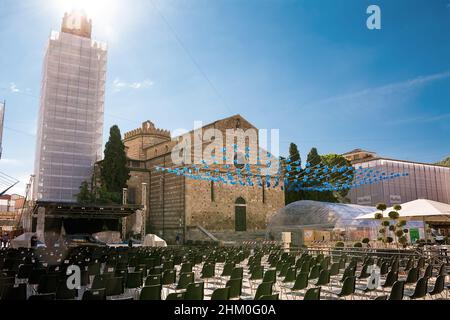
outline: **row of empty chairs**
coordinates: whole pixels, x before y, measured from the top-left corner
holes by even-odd
[[[304,249],[296,252],[287,252],[270,242],[256,246],[250,242],[240,246],[178,246],[163,248],[136,247],[132,248],[88,247],[67,248],[9,249],[0,249],[0,298],[6,300],[51,300],[55,299],[112,300],[197,300],[260,299],[264,300],[285,299],[291,300],[348,299],[411,299],[446,298],[449,289],[446,280],[448,273],[445,263],[434,267],[425,257],[413,258],[400,258],[396,255],[377,257],[366,254],[351,257],[344,252],[327,255],[315,250]],[[68,268],[73,265],[78,266],[80,271],[79,288],[70,289],[67,282],[74,281]],[[378,288],[367,285],[371,278],[374,264],[378,267],[381,282]]]

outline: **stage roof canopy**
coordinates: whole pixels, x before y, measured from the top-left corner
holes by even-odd
[[[37,216],[39,207],[45,208],[45,214],[46,218],[55,218],[78,219],[82,218],[91,219],[117,219],[125,217],[134,213],[138,210],[144,207],[141,205],[112,205],[90,204],[67,202],[37,201],[33,209],[33,216]]]

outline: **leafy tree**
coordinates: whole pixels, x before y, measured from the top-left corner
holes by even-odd
[[[384,219],[383,218],[383,214],[378,212],[376,214],[375,212],[374,218],[378,220]]]
[[[390,211],[388,214],[388,216],[391,218],[389,219],[396,220],[399,218],[399,213],[396,211]]]
[[[403,228],[406,224],[406,221],[402,220],[396,222],[399,218],[398,210],[402,210],[400,205],[395,205],[393,208],[394,210],[388,213],[389,218],[394,221],[393,225],[389,220],[383,220],[383,213],[375,213],[375,219],[381,220],[381,226],[379,231],[383,236],[382,241],[385,243],[392,243],[395,239],[391,237],[387,237],[387,232],[388,230],[393,233],[394,236],[397,240],[397,247],[399,243],[405,246],[406,244],[403,239],[406,232]],[[386,204],[380,203],[375,207],[379,210],[383,211],[387,209]]]
[[[297,145],[294,143],[290,143],[289,151],[289,155],[290,163],[291,165],[296,167],[301,166],[301,159],[299,151]],[[302,199],[303,197],[303,192],[304,191],[300,190],[297,191],[289,188],[285,188],[285,204],[288,204]],[[284,160],[286,159],[282,159],[282,161]]]
[[[326,202],[337,202],[335,198],[333,197],[331,192],[326,191],[324,192],[303,190],[301,200],[310,200]],[[322,160],[317,150],[314,146],[310,151],[307,156],[307,164],[308,162],[311,168],[321,163]],[[303,185],[306,187],[314,186],[315,182],[309,181]]]
[[[114,200],[120,197],[123,188],[127,186],[127,181],[130,177],[129,170],[127,166],[127,160],[124,143],[122,142],[120,130],[116,124],[110,128],[110,136],[108,141],[105,146],[104,159],[101,164],[101,170],[100,174],[101,178],[101,185],[106,189],[101,190],[100,194],[104,195],[106,199]],[[116,193],[116,195],[106,195],[105,190],[109,193]]]
[[[380,203],[376,205],[376,209],[381,211],[381,213],[375,213],[375,219],[380,220],[381,220],[381,226],[379,230],[379,233],[383,236],[379,238],[379,240],[380,238],[385,244],[387,240],[386,235],[386,227],[389,226],[390,223],[387,221],[383,221],[383,215],[384,209],[385,211],[387,207],[385,203]]]
[[[77,202],[82,203],[89,203],[93,202],[93,195],[89,187],[89,185],[87,181],[83,181],[80,187],[79,188],[80,192],[76,195]]]
[[[406,236],[402,235],[404,236],[399,237],[398,242],[404,246],[405,248],[406,246],[408,241]]]
[[[349,190],[345,189],[337,191],[321,191],[294,190],[288,187],[285,190],[285,203],[288,204],[295,201],[302,200],[310,200],[326,202],[347,202],[345,198]],[[307,161],[310,165],[310,167],[314,167],[320,164],[321,168],[326,165],[330,168],[334,167],[351,166],[350,162],[342,156],[337,154],[328,154],[322,156],[318,154],[317,148],[313,147],[307,155]],[[289,158],[291,159],[290,164],[296,167],[301,164],[301,159],[299,151],[295,143],[291,143],[289,149]],[[332,183],[341,180],[346,179],[343,172],[329,172],[330,176],[329,180]],[[303,184],[303,187],[311,187],[315,186],[317,182],[311,180]]]
[[[91,189],[86,181],[81,184],[79,194],[77,194],[77,201],[81,203],[94,202],[102,204],[119,204],[122,200],[122,189],[127,186],[127,181],[130,177],[127,165],[127,160],[125,151],[125,147],[121,139],[121,133],[116,124],[110,128],[110,136],[108,141],[105,146],[104,159],[100,164],[100,183],[95,184],[92,182],[93,186]]]
[[[300,166],[301,164],[301,159],[299,151],[297,145],[294,143],[290,143],[289,152],[289,157],[291,161],[292,162],[290,163],[299,161],[298,165]]]
[[[317,149],[314,146],[310,151],[307,156],[307,162],[312,166],[314,166],[320,163],[322,159],[318,153]]]
[[[387,209],[387,205],[384,203],[378,203],[376,207],[376,209],[382,211],[382,212],[386,210]]]
[[[436,165],[440,165],[450,167],[450,156],[447,157],[441,161],[437,162]]]
[[[104,185],[103,185],[98,188],[97,187],[96,198],[96,202],[100,204],[120,204],[122,199],[121,198],[121,193],[117,192],[109,192]]]
[[[322,165],[326,165],[330,168],[335,166],[339,168],[344,166],[349,167],[351,166],[351,163],[345,158],[341,155],[335,154],[329,154],[321,156]],[[337,199],[332,202],[343,202],[349,191],[349,189],[345,189],[334,192],[332,192],[332,196]],[[344,177],[342,172],[335,171],[334,173],[330,173],[332,181],[346,180],[346,177]]]
[[[320,163],[321,167],[326,166],[330,168],[334,167],[351,166],[350,162],[340,155],[336,154],[318,155],[317,148],[312,148],[307,157],[309,163],[313,166],[315,166]],[[345,197],[348,193],[348,189],[345,189],[337,191],[310,191],[304,192],[304,198],[307,199],[325,202],[345,202]],[[336,172],[330,174],[330,179],[331,183],[341,180],[346,178],[342,175],[345,173],[336,171]],[[311,185],[315,185],[312,182]]]

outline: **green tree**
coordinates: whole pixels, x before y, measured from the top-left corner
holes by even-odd
[[[321,158],[319,154],[318,153],[317,149],[314,146],[310,151],[307,156],[307,162],[312,166],[314,166],[320,163],[321,162]]]
[[[329,198],[329,192],[310,191],[304,190],[302,196],[302,200],[312,200],[317,201],[334,202],[336,202]],[[307,156],[307,163],[309,163],[310,167],[313,167],[321,163],[321,158],[316,148],[314,146],[310,151]],[[309,181],[303,186],[308,187],[313,187],[315,184],[315,182]]]
[[[345,198],[349,190],[345,189],[337,191],[310,191],[302,190],[296,191],[285,187],[285,204],[300,200],[310,200],[326,202],[347,202]],[[319,164],[322,168],[326,165],[330,168],[334,167],[351,166],[350,162],[340,155],[336,154],[319,155],[317,150],[314,146],[308,154],[307,161],[310,165],[311,169]],[[291,143],[289,149],[289,157],[291,160],[290,164],[293,166],[298,166],[292,163],[296,161],[301,162],[300,154],[295,143]],[[344,172],[339,172],[337,171],[330,174],[329,182],[334,184],[337,181],[341,180],[346,180],[348,176],[344,177]],[[302,185],[305,187],[313,187],[320,183],[319,181],[312,181],[310,180]]]
[[[79,192],[76,196],[77,202],[82,203],[90,203],[94,201],[93,196],[91,191],[89,187],[89,185],[87,181],[83,181],[80,187],[79,188],[80,191]]]
[[[351,166],[351,163],[345,158],[341,155],[335,154],[328,154],[321,156],[323,166],[326,165],[330,168],[335,166],[339,168],[344,166],[349,167]],[[350,190],[348,189],[341,189],[343,190],[335,191],[331,192],[334,199],[335,197],[335,202],[346,202],[345,198]],[[336,172],[330,174],[332,181],[342,181],[347,180],[348,176],[344,176],[344,173],[336,171]]]
[[[437,162],[436,165],[440,165],[450,167],[450,156],[447,157],[441,161]]]
[[[301,164],[301,159],[299,151],[297,145],[294,143],[290,143],[289,152],[289,157],[291,161],[291,163],[297,162],[298,161],[298,166],[302,165]],[[296,165],[297,167],[297,164],[295,164]]]
[[[343,166],[351,166],[350,162],[342,156],[337,154],[333,154],[319,155],[316,148],[312,148],[307,157],[309,163],[313,166],[320,164],[322,168],[325,166],[331,168],[335,166],[339,168]],[[306,199],[325,202],[346,202],[345,198],[348,193],[348,189],[344,189],[337,191],[312,191],[304,192],[305,196],[303,197]],[[330,173],[330,178],[327,180],[334,185],[337,181],[341,181],[347,179],[344,176],[344,172],[339,172],[337,171],[333,173]],[[312,181],[309,185],[315,185]]]
[[[121,193],[117,192],[110,192],[105,188],[107,187],[103,186],[103,185],[96,189],[96,202],[100,204],[120,204],[122,199],[121,198]]]
[[[383,236],[382,241],[385,243],[392,243],[395,239],[392,237],[387,237],[387,231],[390,231],[394,236],[398,247],[398,243],[405,245],[406,243],[403,238],[405,233],[404,226],[406,225],[406,221],[402,220],[397,220],[399,219],[399,215],[398,211],[401,210],[401,206],[397,204],[398,205],[394,205],[393,210],[388,213],[388,217],[395,223],[391,224],[389,220],[383,220],[383,213],[375,213],[375,219],[381,220],[381,226],[379,231]],[[379,210],[383,212],[387,209],[387,205],[383,203],[379,203],[376,207],[378,211]]]
[[[290,165],[294,167],[297,167],[301,165],[301,159],[299,151],[297,145],[294,143],[290,143],[289,149],[289,153]],[[285,204],[288,204],[302,199],[303,198],[303,194],[302,190],[297,191],[292,188],[293,189],[287,188],[285,188]],[[283,159],[285,164],[285,159]]]
[[[127,186],[127,182],[130,176],[128,167],[127,166],[127,160],[124,143],[122,142],[120,130],[116,124],[110,128],[110,134],[109,139],[105,146],[104,159],[101,164],[101,178],[103,190],[99,193],[103,193],[105,189],[107,193],[114,193],[117,195],[105,197],[111,199],[119,199],[123,188]]]
[[[383,212],[386,210],[387,206],[385,203],[379,203],[376,205],[376,209],[381,211],[381,213],[375,213],[375,219],[379,220],[381,221],[380,226],[379,232],[381,235],[381,242],[382,240],[384,244],[385,243],[387,242],[387,232],[386,228],[390,225],[389,221],[383,221]]]

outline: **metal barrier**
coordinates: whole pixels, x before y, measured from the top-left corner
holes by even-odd
[[[342,256],[344,254],[350,259],[354,257],[359,258],[371,257],[376,258],[388,258],[397,257],[401,262],[411,258],[417,260],[422,257],[429,263],[434,266],[438,266],[444,263],[448,265],[450,260],[447,254],[447,250],[439,247],[411,248],[406,249],[386,248],[374,248],[342,247],[320,246],[311,246],[307,247],[292,247],[284,251],[298,255],[306,253],[316,256],[320,254],[334,258]]]

